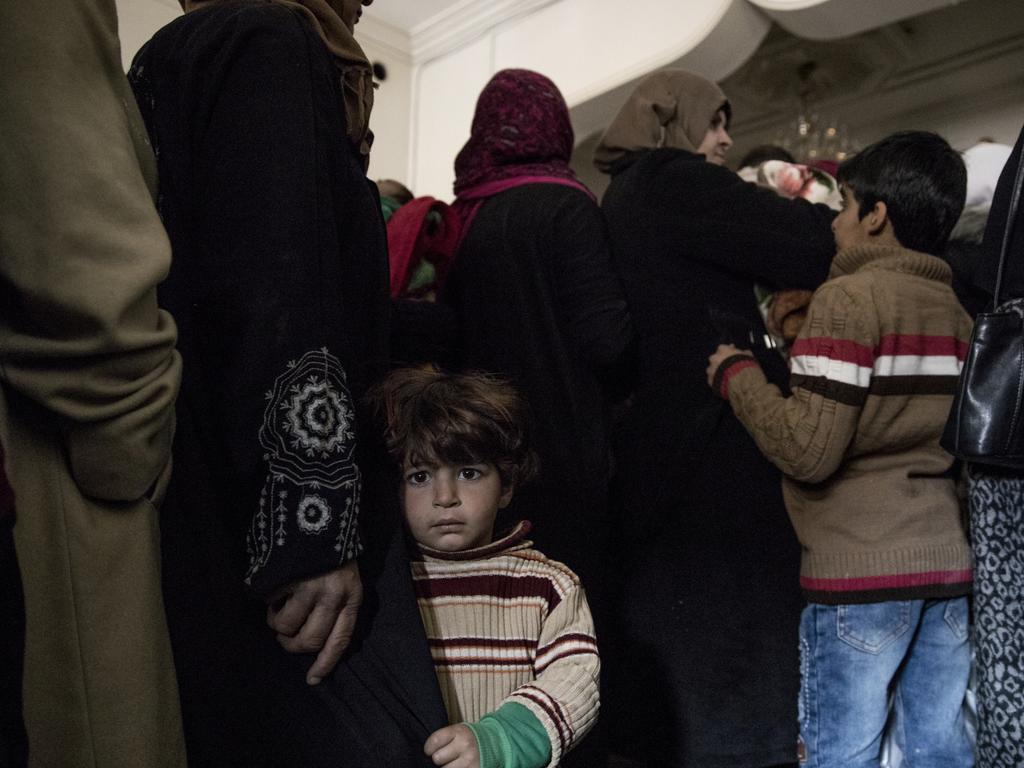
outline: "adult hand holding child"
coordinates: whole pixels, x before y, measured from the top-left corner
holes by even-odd
[[[285,650],[294,653],[319,653],[307,674],[308,685],[317,685],[332,671],[348,646],[353,634],[363,592],[357,563],[353,560],[330,572],[297,581],[272,596],[267,609],[267,623],[277,634],[278,641]]]

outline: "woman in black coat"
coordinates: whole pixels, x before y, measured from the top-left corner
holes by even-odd
[[[1024,720],[1024,472],[973,463],[967,467],[972,546],[975,556],[974,593],[975,644],[978,669],[978,741],[979,765],[996,768],[1024,765],[1024,741],[1021,731]],[[980,254],[966,279],[977,295],[984,296],[990,306],[995,291],[1001,250],[1009,229],[1005,267],[999,295],[999,303],[1024,297],[1024,206],[1019,207],[1013,220],[1008,217],[1024,140],[1023,129],[997,183]]]
[[[629,522],[617,570],[621,578],[616,644],[620,648],[609,705],[609,729],[636,754],[659,766],[768,766],[795,760],[797,739],[798,625],[803,602],[798,585],[799,548],[784,511],[779,472],[764,458],[727,406],[707,388],[704,373],[707,356],[725,340],[753,349],[771,381],[786,388],[786,364],[771,344],[754,299],[754,282],[778,288],[814,288],[824,280],[834,249],[829,208],[785,198],[746,182],[724,166],[730,108],[725,96],[714,83],[682,71],[666,70],[644,79],[604,135],[594,161],[613,178],[602,203],[639,341],[640,382],[616,445],[618,513]]]
[[[372,84],[369,64],[352,36],[360,0],[281,2],[188,1],[185,15],[159,31],[136,57],[130,76],[159,162],[159,209],[173,245],[173,266],[158,298],[177,320],[185,372],[178,404],[173,476],[162,511],[163,582],[191,765],[388,767],[430,765],[421,748],[428,735],[447,722],[409,577],[394,489],[381,487],[383,458],[358,410],[362,393],[388,366],[388,274],[385,233],[375,186],[365,178]],[[347,655],[338,662],[359,604],[360,580],[365,594]]]
[[[534,443],[540,459],[540,479],[515,494],[508,516],[532,520],[537,545],[550,557],[564,561],[579,573],[594,605],[599,586],[601,545],[608,532],[607,497],[609,462],[604,381],[630,347],[633,331],[619,281],[613,272],[605,224],[593,196],[576,178],[568,164],[574,143],[566,102],[554,84],[542,75],[522,69],[497,72],[479,97],[470,138],[456,159],[455,211],[462,223],[462,236],[442,297],[458,314],[462,367],[506,374],[527,398],[534,417]]]

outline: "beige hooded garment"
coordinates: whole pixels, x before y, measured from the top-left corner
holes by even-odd
[[[595,166],[606,174],[618,160],[630,152],[666,147],[696,152],[718,110],[723,109],[729,114],[728,99],[716,84],[700,76],[678,69],[665,69],[649,75],[641,81],[607,129],[595,153]]]

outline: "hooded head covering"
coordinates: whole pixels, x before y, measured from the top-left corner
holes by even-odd
[[[605,132],[595,154],[595,164],[601,172],[609,173],[616,162],[630,152],[667,147],[695,152],[702,142],[718,110],[725,110],[727,121],[730,116],[730,108],[726,96],[716,84],[700,76],[678,69],[667,69],[649,75],[641,81]]]
[[[345,107],[348,137],[353,146],[364,156],[364,165],[368,160],[372,136],[369,130],[369,119],[373,104],[373,76],[371,66],[365,54],[355,39],[353,33],[342,21],[341,8],[342,0],[270,0],[275,3],[295,9],[305,16],[325,44],[333,59],[340,76]],[[179,0],[186,13],[220,3],[226,0]]]
[[[539,73],[520,69],[506,69],[495,74],[480,94],[476,107],[470,137],[455,160],[456,179],[454,189],[457,196],[484,183],[525,176],[541,176],[575,180],[576,176],[568,166],[575,140],[565,99],[553,82]]]
[[[489,197],[507,189],[525,184],[542,183],[560,184],[575,187],[593,197],[592,193],[579,181],[569,165],[574,143],[574,135],[566,103],[561,93],[552,81],[539,73],[520,69],[506,69],[494,75],[479,96],[469,139],[457,156],[455,163],[456,178],[454,188],[457,197],[453,209],[461,224],[460,231],[463,236],[481,204]]]

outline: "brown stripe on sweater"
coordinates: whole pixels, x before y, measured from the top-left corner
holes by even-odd
[[[791,374],[790,379],[790,385],[791,389],[801,388],[818,395],[845,405],[856,407],[862,406],[867,399],[868,389],[821,376],[808,376],[801,374]]]
[[[455,667],[470,666],[533,669],[533,660],[527,655],[520,659],[501,657],[467,656],[455,656],[433,655],[432,657],[435,667]]]
[[[568,633],[560,636],[547,645],[542,648],[538,648],[538,655],[542,655],[552,649],[565,642],[574,641],[596,644],[596,639],[591,635],[583,633]]]
[[[527,648],[532,650],[536,645],[536,641],[531,639],[475,637],[452,637],[450,638],[429,638],[428,641],[431,647],[446,647],[450,646],[490,648],[496,647],[505,648]]]
[[[567,732],[568,726],[563,720],[557,708],[557,702],[543,690],[532,686],[524,686],[512,694],[528,699],[540,707],[547,715],[554,725],[559,739],[560,749],[564,754],[570,737]]]
[[[959,377],[950,376],[911,375],[909,376],[876,376],[871,379],[870,394],[876,395],[955,395]]]
[[[562,601],[549,578],[535,576],[507,577],[483,575],[478,576],[420,579],[414,579],[414,586],[418,597],[428,599],[451,597],[479,597],[486,596],[500,599],[527,598],[539,598],[545,600],[550,612]]]

